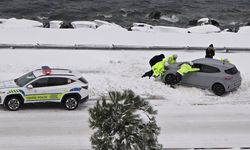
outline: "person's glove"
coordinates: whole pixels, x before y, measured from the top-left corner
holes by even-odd
[[[147,77],[148,75],[149,79],[153,74],[153,71],[151,70],[149,71],[145,73],[143,73],[145,74],[140,77],[142,78]]]
[[[148,76],[150,80],[151,75],[150,77],[149,75],[145,73],[145,74],[140,77],[143,78]]]
[[[145,74],[140,77],[143,78],[147,76],[146,72]],[[150,78],[150,77],[149,76],[149,78]]]

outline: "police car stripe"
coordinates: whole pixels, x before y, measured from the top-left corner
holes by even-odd
[[[19,93],[19,90],[15,89],[11,90],[6,93],[9,94]]]
[[[60,100],[62,98],[63,94],[61,93],[50,93],[48,94],[36,94],[26,95],[25,98],[26,101],[30,101],[43,100]]]

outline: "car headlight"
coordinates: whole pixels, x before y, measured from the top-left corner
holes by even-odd
[[[5,94],[5,92],[1,91],[0,90],[0,95],[3,94]]]

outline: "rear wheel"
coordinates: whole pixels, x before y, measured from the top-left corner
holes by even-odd
[[[20,109],[22,102],[20,98],[19,97],[15,97],[14,96],[7,98],[7,99],[4,104],[7,109],[13,111],[18,111],[16,110]]]
[[[223,85],[219,83],[217,83],[212,86],[212,90],[214,93],[215,94],[219,96],[221,96],[225,93],[225,89]]]
[[[77,108],[79,103],[79,101],[77,97],[75,96],[68,96],[64,98],[63,103],[64,107],[68,110],[73,110]]]
[[[164,79],[165,83],[168,84],[172,85],[176,83],[176,76],[173,74],[167,74]]]

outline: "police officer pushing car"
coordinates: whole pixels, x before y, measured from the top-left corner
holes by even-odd
[[[147,72],[142,75],[142,78],[148,76],[149,78],[153,76],[156,78],[157,78],[164,74],[166,67],[169,64],[175,64],[176,62],[177,56],[178,58],[177,54],[170,55],[169,57],[165,58],[164,54],[159,54],[161,55],[156,55],[152,58],[150,59],[149,63],[151,67],[151,70]]]

